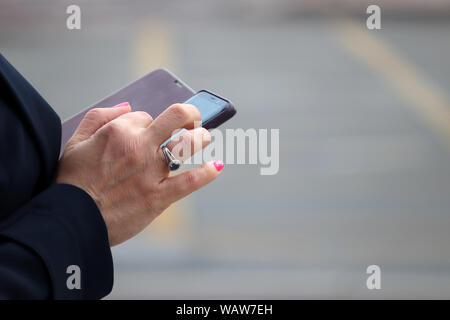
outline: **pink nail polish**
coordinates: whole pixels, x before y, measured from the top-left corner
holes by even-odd
[[[224,163],[222,161],[218,160],[217,161],[213,161],[215,162],[213,163],[215,167],[217,170],[218,171],[220,172],[224,167]]]
[[[121,103],[112,107],[112,108],[116,108],[120,107],[129,106],[129,103],[128,102],[124,102],[122,103]]]

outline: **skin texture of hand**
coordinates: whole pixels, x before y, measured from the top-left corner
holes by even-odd
[[[180,136],[183,141],[202,141],[202,148],[210,143],[210,133],[202,127],[194,128],[194,123],[199,123],[201,119],[200,112],[193,105],[173,104],[154,121],[146,112],[132,112],[128,102],[111,108],[101,108],[90,110],[86,115],[67,144],[59,164],[56,182],[74,185],[86,191],[95,201],[106,223],[110,245],[114,246],[129,239],[141,231],[172,203],[186,196],[217,178],[223,166],[222,162],[208,162],[199,167],[169,177],[169,171],[162,152],[159,147],[176,129],[185,128],[189,130]],[[174,143],[169,143],[169,149],[174,148]]]

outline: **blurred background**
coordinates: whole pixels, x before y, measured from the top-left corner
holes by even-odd
[[[450,298],[450,0],[347,1],[329,0],[211,0],[133,1],[103,0],[92,1],[0,0],[0,51],[37,88],[63,119],[67,118],[157,67],[167,67],[196,90],[209,89],[231,99],[237,107],[239,113],[222,128],[280,128],[280,172],[275,176],[260,176],[258,165],[227,165],[217,181],[171,207],[138,237],[114,248],[115,284],[109,299],[207,298]],[[366,8],[370,3],[381,6],[381,30],[368,30]],[[373,263],[381,267],[381,290],[368,290],[366,268]],[[81,30],[68,30],[66,9],[72,3],[81,7]]]

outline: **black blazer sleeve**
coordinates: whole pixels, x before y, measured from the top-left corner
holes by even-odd
[[[99,211],[95,203],[86,192],[72,185],[52,184],[58,161],[61,136],[61,123],[59,118],[46,102],[22,76],[0,54],[0,298],[5,299],[96,299],[104,297],[111,291],[113,282],[113,267],[106,227]],[[80,268],[81,289],[69,287],[67,282],[73,271],[67,268],[74,265]]]

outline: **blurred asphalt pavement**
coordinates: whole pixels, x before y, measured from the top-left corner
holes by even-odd
[[[235,102],[239,114],[222,128],[280,128],[280,172],[273,176],[260,176],[258,165],[226,165],[219,180],[171,208],[153,225],[136,238],[113,249],[115,261],[115,287],[109,298],[450,298],[450,15],[448,5],[437,11],[403,16],[401,11],[382,21],[382,30],[370,31],[365,28],[365,10],[335,16],[328,10],[305,13],[291,2],[282,0],[283,6],[269,1],[192,1],[157,2],[153,1],[79,1],[82,11],[82,30],[70,31],[65,28],[67,2],[0,0],[0,50],[35,86],[64,119],[155,68],[165,66],[194,88],[216,91]],[[366,290],[366,267],[373,263],[382,268],[382,290]],[[279,9],[291,5],[293,10]]]

